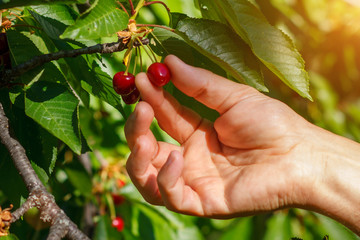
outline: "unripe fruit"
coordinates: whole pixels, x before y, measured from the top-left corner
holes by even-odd
[[[136,86],[135,85],[135,77],[133,74],[129,73],[128,72],[126,76],[124,71],[123,71],[115,74],[113,78],[113,87],[116,92],[121,95],[127,95],[131,93],[135,90]]]
[[[170,71],[166,65],[165,64],[156,62],[156,63],[151,64],[147,71],[147,75],[150,81],[156,86],[161,87],[165,85],[170,81],[171,75]]]
[[[35,206],[34,208],[30,208],[24,215],[24,218],[26,222],[36,230],[41,230],[47,228],[48,228],[52,225],[48,222],[45,222],[40,219],[40,212]]]
[[[124,224],[125,225],[124,221],[121,217],[117,217],[113,219],[112,222],[112,227],[116,228],[120,233],[124,228]]]

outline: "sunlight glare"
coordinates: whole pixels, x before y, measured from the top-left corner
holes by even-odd
[[[357,6],[359,6],[360,8],[360,0],[344,0],[347,2],[352,5]]]

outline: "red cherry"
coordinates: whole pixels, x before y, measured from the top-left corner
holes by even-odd
[[[136,87],[135,84],[135,77],[133,74],[129,73],[128,72],[126,76],[124,71],[123,71],[115,74],[113,78],[113,87],[116,92],[121,95],[127,95],[134,91]]]
[[[123,180],[119,179],[118,178],[116,182],[118,187],[120,188],[126,185],[126,184]]]
[[[129,105],[132,104],[136,103],[139,99],[140,97],[140,93],[136,87],[135,88],[130,94],[126,95],[121,95],[122,99],[125,103]]]
[[[113,198],[114,205],[118,206],[122,204],[123,202],[124,204],[125,198],[123,196],[119,195],[113,193],[112,196],[112,200]]]
[[[166,85],[170,80],[171,76],[170,71],[166,65],[162,63],[156,63],[158,62],[151,64],[147,71],[147,75],[150,81],[155,85],[159,87]]]
[[[116,228],[120,233],[124,228],[124,224],[125,225],[124,221],[121,217],[117,217],[113,219],[112,222],[112,227]]]

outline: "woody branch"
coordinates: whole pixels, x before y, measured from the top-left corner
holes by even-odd
[[[23,147],[15,137],[10,132],[9,120],[7,118],[2,104],[0,102],[0,137],[1,141],[5,146],[9,152],[14,164],[21,176],[29,192],[29,196],[25,203],[22,206],[12,213],[12,217],[11,222],[15,222],[31,208],[36,207],[40,210],[41,218],[44,222],[50,222],[52,226],[47,240],[58,240],[66,237],[71,240],[90,240],[84,233],[80,231],[75,223],[71,221],[65,213],[56,203],[53,195],[48,192],[34,171]]]
[[[11,69],[4,71],[2,76],[0,72],[0,88],[12,82],[15,78],[20,76],[30,70],[49,62],[63,58],[76,57],[80,55],[98,53],[102,54],[118,52],[122,51],[128,47],[127,44],[122,41],[122,38],[119,38],[119,41],[110,43],[100,44],[84,48],[65,51],[61,51],[37,56],[23,63],[18,65]],[[143,39],[141,44],[145,45],[149,44],[149,39]],[[142,45],[136,41],[134,44],[136,46]]]

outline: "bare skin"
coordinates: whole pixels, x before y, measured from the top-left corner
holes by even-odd
[[[283,103],[268,97],[248,86],[232,82],[203,69],[191,67],[174,56],[169,56],[164,60],[172,74],[172,81],[178,89],[202,103],[219,112],[220,116],[214,123],[202,118],[196,113],[181,105],[168,93],[152,85],[144,72],[136,76],[136,84],[141,94],[143,101],[139,103],[126,124],[125,131],[129,146],[132,152],[127,163],[128,174],[146,201],[153,204],[162,205],[176,212],[192,215],[219,218],[226,218],[251,215],[291,207],[297,207],[317,211],[340,221],[358,234],[360,233],[360,170],[360,148],[358,144],[328,132],[309,123]],[[149,128],[154,116],[164,131],[178,141],[179,146],[157,141]]]

